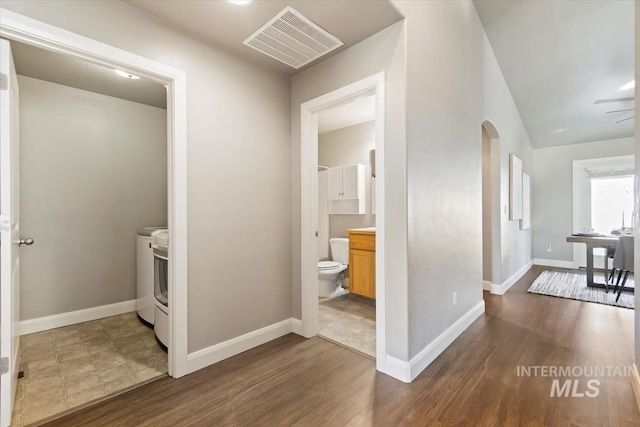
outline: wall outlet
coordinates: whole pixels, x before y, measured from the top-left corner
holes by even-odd
[[[546,249],[547,252],[552,252],[552,248],[551,244],[547,244]]]
[[[453,294],[452,298],[453,306],[456,306],[458,301],[457,298],[457,291],[454,291]]]

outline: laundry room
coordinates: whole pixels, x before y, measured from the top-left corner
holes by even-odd
[[[30,238],[20,255],[20,364],[23,377],[19,380],[14,413],[19,412],[25,424],[39,421],[81,405],[167,375],[167,256],[168,252],[167,211],[167,95],[163,84],[128,73],[11,41],[19,89],[20,169],[20,233]],[[165,317],[154,333],[156,312]]]

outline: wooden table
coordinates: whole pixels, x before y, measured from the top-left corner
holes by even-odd
[[[617,245],[618,240],[618,236],[589,236],[571,235],[566,238],[566,241],[572,243],[585,243],[587,252],[587,264],[586,268],[587,280],[587,286],[608,289],[608,258],[605,254],[604,264],[605,268],[605,283],[598,283],[594,281],[594,268],[593,249],[596,247],[608,248],[606,247]],[[624,290],[631,291],[634,289],[625,286]]]

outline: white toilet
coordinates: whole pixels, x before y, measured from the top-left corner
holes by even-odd
[[[339,296],[348,292],[342,287],[349,261],[349,238],[331,238],[330,242],[332,261],[318,261],[318,295],[322,298]]]

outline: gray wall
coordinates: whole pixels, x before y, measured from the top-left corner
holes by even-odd
[[[486,118],[494,123],[500,135],[501,181],[501,201],[507,204],[508,175],[508,156],[510,152],[518,154],[523,160],[525,171],[529,171],[531,163],[531,145],[525,129],[472,3],[468,2],[420,2],[404,1],[395,3],[407,19],[407,112],[407,137],[409,289],[409,357],[413,357],[482,300],[482,181],[481,177],[482,149],[481,125]],[[508,217],[501,219],[502,245],[502,281],[531,261],[531,231],[520,232],[518,221],[508,221]],[[454,308],[452,301],[452,291],[458,292],[458,304]]]
[[[292,199],[292,240],[293,316],[301,318],[300,199],[301,195],[300,176],[300,107],[302,103],[374,74],[385,71],[386,80],[385,155],[385,196],[386,266],[385,279],[386,283],[387,353],[402,360],[407,360],[408,345],[407,326],[407,314],[406,211],[406,185],[405,130],[406,124],[405,109],[406,105],[405,82],[405,22],[399,22],[354,46],[293,77],[291,83],[291,104],[292,124],[291,129]]]
[[[365,164],[365,215],[329,215],[330,230],[329,237],[348,237],[346,230],[352,228],[370,227],[375,225],[375,215],[371,215],[371,174],[370,151],[375,149],[375,122],[368,122],[319,135],[319,150],[318,154],[319,164],[332,167],[337,166],[356,164]]]
[[[135,232],[142,226],[165,225],[167,216],[167,175],[166,110],[19,75],[20,101],[20,185],[21,233],[35,239],[36,244],[21,252],[21,319],[31,319],[135,299],[136,293]]]
[[[291,317],[291,223],[290,86],[288,77],[261,67],[176,30],[122,2],[104,1],[2,1],[3,7],[158,61],[186,71],[187,80],[188,198],[188,350],[192,352],[230,339]],[[243,268],[266,259],[258,268]]]
[[[508,212],[509,200],[509,154],[513,153],[522,159],[524,172],[531,174],[532,168],[532,146],[528,135],[521,118],[485,33],[482,30],[482,37],[483,61],[482,65],[483,93],[483,121],[490,121],[493,125],[498,134],[497,148],[499,159],[499,195],[500,214],[498,218],[491,218],[499,224],[500,232],[499,245],[494,241],[493,253],[496,257],[496,246],[499,246],[499,262],[495,259],[492,265],[492,283],[500,284],[505,282],[533,259],[532,248],[532,233],[533,227],[527,230],[520,230],[519,221],[510,220]],[[495,148],[492,141],[492,150]]]
[[[533,258],[563,261],[573,261],[573,245],[566,242],[566,236],[573,232],[573,194],[572,161],[579,160],[612,157],[634,154],[634,138],[623,138],[614,140],[600,141],[538,149],[533,150],[533,173],[531,177],[532,199]],[[551,244],[552,252],[546,252],[546,244]]]

